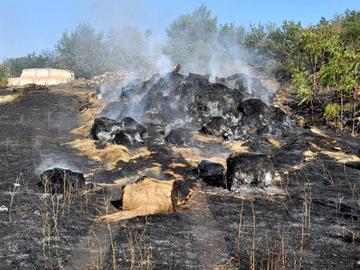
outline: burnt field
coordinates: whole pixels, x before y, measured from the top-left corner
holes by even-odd
[[[278,107],[271,105],[271,96],[259,80],[240,75],[217,79],[213,82],[203,76],[194,74],[184,75],[175,70],[163,77],[155,76],[147,81],[137,81],[123,87],[111,87],[111,97],[97,98],[96,90],[67,85],[45,89],[29,89],[15,93],[7,90],[0,91],[0,239],[0,269],[355,269],[360,266],[359,244],[360,234],[359,140],[346,135],[339,135],[322,128],[300,128],[292,117]],[[65,175],[70,179],[76,179],[76,184],[63,185]]]

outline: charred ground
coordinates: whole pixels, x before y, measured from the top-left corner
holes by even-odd
[[[358,267],[359,255],[359,170],[345,165],[349,160],[358,161],[358,139],[315,129],[303,129],[295,125],[284,126],[286,115],[274,113],[277,109],[264,105],[256,106],[242,97],[231,95],[236,84],[226,85],[223,80],[214,85],[201,76],[173,74],[171,80],[159,77],[120,92],[118,101],[109,103],[100,114],[119,122],[130,113],[129,106],[134,97],[139,107],[135,119],[147,129],[147,135],[135,144],[120,145],[105,141],[101,143],[88,136],[101,103],[93,101],[92,89],[75,89],[72,85],[45,90],[21,92],[13,101],[0,105],[0,155],[1,159],[0,204],[8,207],[9,212],[1,212],[0,257],[3,269],[37,269],[41,268],[94,269],[132,268],[175,269],[248,269],[254,267],[261,269],[353,269]],[[197,167],[202,160],[210,160],[226,167],[226,159],[234,152],[262,153],[271,158],[276,174],[273,186],[262,188],[250,185],[237,192],[208,185],[199,178]],[[138,217],[125,221],[101,219],[105,215],[119,212],[109,201],[121,200],[121,189],[126,184],[134,181],[143,176],[153,177],[164,181],[175,180],[179,182],[179,195],[181,203],[175,212]],[[40,172],[56,165],[82,172],[87,180],[95,183],[95,188],[71,196],[45,195],[38,185]],[[166,140],[171,130],[186,129],[172,141]],[[228,96],[232,102],[220,100],[220,106],[207,106]],[[251,118],[253,107],[257,116],[264,110],[265,117]],[[213,120],[216,124],[210,124],[213,117],[222,117],[221,121]],[[15,94],[4,90],[2,96]],[[183,139],[186,135],[188,140],[178,142],[177,138]],[[225,90],[224,96],[215,94]],[[212,129],[214,134],[205,134]],[[175,101],[178,106],[171,106]]]

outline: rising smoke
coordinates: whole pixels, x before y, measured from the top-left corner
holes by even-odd
[[[259,75],[250,64],[255,62],[256,54],[240,45],[238,32],[233,27],[228,31],[221,31],[214,16],[211,22],[215,24],[215,28],[209,32],[207,28],[195,24],[195,30],[179,32],[166,28],[167,40],[161,38],[150,30],[142,31],[136,26],[123,27],[118,30],[109,32],[106,45],[110,52],[111,65],[113,70],[118,70],[125,78],[115,84],[104,83],[99,87],[100,97],[110,102],[121,102],[122,94],[128,89],[138,88],[142,81],[148,80],[156,74],[162,76],[171,71],[178,63],[182,67],[181,72],[208,75],[211,81],[215,82],[218,77],[227,77],[237,73],[243,74],[245,88],[251,97],[256,97],[269,104],[277,86],[273,81]],[[120,111],[115,105],[102,113],[106,117],[115,118],[120,114],[131,116],[136,119],[141,116],[143,110],[138,102],[147,94],[143,92],[131,94],[125,111]],[[203,6],[192,14],[196,18],[210,12]],[[258,77],[266,85],[266,89],[257,85],[258,81],[251,78]]]

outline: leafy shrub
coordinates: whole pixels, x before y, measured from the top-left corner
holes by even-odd
[[[7,76],[5,67],[2,65],[0,65],[0,87],[6,86],[7,84]]]
[[[328,121],[333,121],[338,119],[339,117],[340,111],[341,109],[339,104],[333,103],[329,103],[325,105],[324,118]]]

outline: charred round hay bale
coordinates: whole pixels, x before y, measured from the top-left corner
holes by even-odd
[[[134,145],[139,143],[143,143],[143,139],[146,133],[146,128],[142,125],[137,122],[132,118],[128,117],[123,118],[119,123],[115,120],[104,117],[94,119],[94,123],[90,132],[91,137],[96,140],[103,140],[104,142],[116,144],[127,145]]]
[[[133,130],[137,131],[142,137],[146,132],[146,128],[142,125],[137,122],[137,121],[130,117],[124,117],[120,122],[121,127],[125,130]]]
[[[263,102],[259,99],[251,98],[253,99],[249,99],[245,100],[239,104],[238,109],[243,114],[248,117],[253,117],[260,118],[260,116],[267,116],[270,112],[270,108]]]
[[[274,175],[274,169],[273,164],[271,160],[268,156],[263,154],[247,153],[239,153],[230,155],[227,160],[227,187],[229,190],[237,192],[240,187],[244,185],[250,185],[258,187],[265,187],[273,185]]]
[[[199,175],[203,180],[203,181],[209,185],[214,186],[221,187],[225,187],[224,168],[221,164],[206,160],[202,160],[198,165],[198,169]]]
[[[141,135],[135,130],[118,130],[112,134],[112,136],[111,143],[116,144],[129,146],[143,143],[143,141]]]
[[[66,169],[58,168],[53,168],[43,172],[40,177],[41,181],[37,184],[43,189],[45,193],[52,193],[50,194],[60,193],[75,192],[84,189],[85,185],[85,179],[82,173],[78,172],[74,172],[70,170]]]
[[[170,131],[168,135],[165,137],[165,141],[170,144],[180,146],[186,145],[186,144],[190,143],[192,137],[190,133],[187,129],[183,128],[178,128]]]
[[[100,117],[102,118],[97,118],[95,119],[92,127],[90,133],[91,137],[95,140],[97,140],[101,139],[102,136],[100,135],[103,133],[110,133],[115,125],[118,125],[120,129],[120,124],[116,121],[112,119],[105,117]]]
[[[223,117],[219,116],[215,116],[217,117],[211,117],[206,119],[201,129],[200,128],[200,132],[207,135],[222,136],[226,133],[228,124]]]

